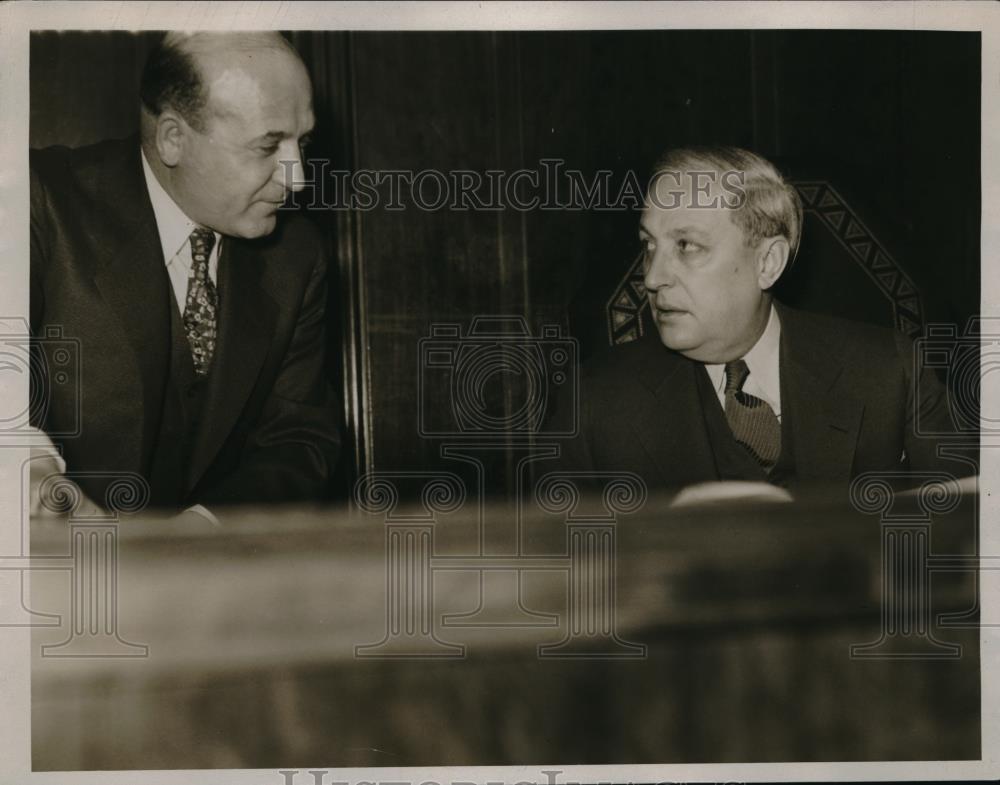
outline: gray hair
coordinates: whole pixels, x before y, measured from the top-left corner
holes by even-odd
[[[738,185],[745,195],[733,208],[732,220],[743,232],[746,243],[752,246],[766,238],[782,236],[788,241],[790,248],[789,265],[796,256],[801,236],[803,211],[801,200],[795,188],[786,181],[774,165],[759,155],[741,148],[726,146],[707,146],[670,149],[660,157],[654,166],[653,178],[665,173],[684,173],[710,171],[720,173],[735,172],[742,178]]]

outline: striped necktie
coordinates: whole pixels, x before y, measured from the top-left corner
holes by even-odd
[[[780,425],[775,414],[769,405],[761,399],[741,390],[749,374],[749,370],[745,361],[741,359],[725,364],[726,385],[725,390],[725,414],[736,441],[750,453],[766,472],[774,467],[780,453],[781,441]]]

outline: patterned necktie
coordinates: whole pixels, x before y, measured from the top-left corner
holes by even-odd
[[[195,371],[197,375],[204,376],[210,368],[215,348],[217,332],[217,309],[218,301],[216,289],[209,274],[209,258],[215,243],[215,236],[212,230],[197,228],[190,235],[190,242],[192,261],[188,282],[187,294],[183,318],[184,329],[190,346]]]
[[[780,453],[781,439],[780,423],[770,406],[758,397],[742,392],[742,388],[750,372],[743,359],[725,364],[726,383],[725,390],[725,414],[734,436],[739,444],[746,448],[762,467],[769,472],[775,464]]]

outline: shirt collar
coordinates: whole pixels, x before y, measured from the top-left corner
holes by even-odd
[[[750,375],[763,393],[772,401],[780,401],[780,337],[781,331],[780,320],[772,303],[766,327],[754,345],[742,358],[746,362]],[[706,364],[706,368],[717,392],[721,393],[725,386],[725,364]]]
[[[775,308],[772,304],[767,324],[763,333],[755,344],[744,357],[751,375],[756,378],[757,384],[770,400],[779,400],[780,344],[780,322]]]
[[[142,154],[142,165],[148,192],[151,200],[164,258],[164,263],[168,264],[184,247],[197,224],[188,217],[165,190],[156,177],[150,166],[143,149]],[[185,266],[190,266],[191,259],[181,256]],[[217,246],[220,234],[215,233]]]

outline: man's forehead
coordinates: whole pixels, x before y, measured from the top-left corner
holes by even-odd
[[[698,227],[707,231],[731,222],[736,183],[728,181],[723,173],[706,168],[658,172],[651,181],[644,203],[643,223],[648,229],[654,229],[658,232],[672,231],[684,226]]]
[[[312,123],[311,96],[308,77],[298,62],[286,54],[272,51],[272,56],[247,57],[213,56],[206,58],[203,72],[208,98],[208,109],[217,116],[235,118],[253,134],[271,132],[294,132],[300,125]]]
[[[206,74],[206,88],[216,111],[225,112],[238,108],[246,111],[259,110],[267,100],[265,89],[256,75],[243,68],[231,66],[219,69],[210,74]]]
[[[682,169],[660,171],[654,174],[649,184],[647,200],[659,205],[707,206],[711,200],[728,195],[732,196],[733,189],[739,186],[739,182],[732,179],[731,173],[722,172],[709,168],[689,167]]]
[[[640,224],[646,231],[656,235],[662,235],[683,230],[699,231],[705,233],[713,233],[724,229],[727,224],[731,224],[731,209],[723,205],[698,207],[687,204],[672,206],[667,201],[657,205],[647,197]]]

